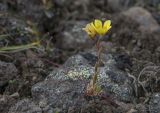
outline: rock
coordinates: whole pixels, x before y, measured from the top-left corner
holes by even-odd
[[[135,21],[140,25],[139,29],[143,32],[148,31],[146,32],[150,32],[159,31],[160,29],[160,27],[157,22],[148,11],[143,8],[139,7],[133,7],[128,10],[122,13],[124,14],[124,15],[130,18],[134,21]]]
[[[94,112],[96,113],[98,109],[101,110],[102,113],[114,111],[112,112],[117,113],[119,111],[114,108],[112,108],[112,105],[109,105],[109,101],[106,101],[106,104],[97,99],[89,100],[86,99],[84,94],[87,83],[87,81],[77,80],[59,80],[61,81],[53,80],[47,80],[45,81],[37,84],[33,87],[32,88],[32,93],[34,101],[36,101],[43,110],[44,112],[47,108],[47,111],[50,111],[52,113],[60,112],[65,113],[65,112],[72,113],[77,113],[81,111],[81,113],[85,113],[88,111],[89,113]],[[96,109],[94,108],[98,108]]]
[[[54,70],[47,78],[48,79],[52,79],[65,80],[69,79],[76,80],[80,79],[84,80],[82,79],[87,79],[91,78],[92,73],[93,75],[94,69],[94,68],[90,66],[90,67],[83,65],[81,66],[79,66],[67,68],[57,69],[57,71]]]
[[[46,67],[48,69],[47,65],[45,65],[44,61],[36,56],[39,55],[30,50],[26,50],[25,52],[25,56],[24,54],[21,53],[23,52],[16,53],[12,55],[14,59],[17,59],[17,63],[18,61],[17,67],[21,67],[20,75],[19,75],[15,78],[9,81],[9,83],[5,89],[4,94],[11,94],[15,92],[17,92],[21,95],[19,96],[26,96],[31,95],[31,90],[30,90],[32,85],[40,81],[44,80],[45,76],[49,73],[47,69],[46,71]]]
[[[73,22],[72,21],[68,24],[66,24],[65,30],[61,32],[61,36],[60,37],[62,38],[58,39],[58,45],[60,45],[60,48],[66,49],[70,50],[68,49],[78,49],[82,48],[91,47],[93,46],[93,41],[90,39],[89,38],[86,32],[81,29],[84,28],[86,26],[87,22],[83,21]]]
[[[3,89],[6,84],[15,77],[16,77],[18,73],[17,74],[17,69],[13,63],[8,63],[1,61],[0,62],[0,92],[3,92],[4,89]]]
[[[137,104],[136,107],[136,111],[137,109],[138,113],[148,113],[147,108],[144,104]]]
[[[96,52],[93,50],[86,52],[75,55],[69,58],[62,66],[58,68],[53,70],[45,80],[36,84],[32,86],[31,92],[32,92],[33,101],[37,103],[43,111],[50,112],[66,112],[70,111],[70,113],[75,112],[90,110],[93,112],[95,109],[94,108],[90,109],[93,105],[92,98],[91,100],[87,100],[85,96],[86,87],[94,73],[94,66],[96,62],[97,58]],[[123,59],[128,59],[128,57],[122,56],[124,57],[119,57],[122,55],[110,54],[106,53],[108,54],[103,53],[102,56],[102,64],[100,67],[100,72],[98,76],[98,80],[97,84],[101,86],[103,90],[104,93],[120,101],[125,102],[132,102],[134,97],[132,82],[132,81],[124,70],[118,67],[119,63],[118,60]],[[102,106],[101,100],[96,100],[98,101],[95,106],[108,110],[112,109],[112,108],[105,105],[107,107],[103,108],[104,104]],[[123,60],[120,64],[124,69],[129,62],[123,62]],[[94,102],[96,101],[95,99]],[[106,101],[109,102],[111,101]]]
[[[29,27],[24,20],[19,19],[15,17],[9,15],[9,14],[7,15],[0,15],[0,34],[4,35],[4,37],[2,37],[2,39],[0,43],[0,47],[3,47],[7,45],[10,46],[16,45],[20,45],[24,44],[31,43],[31,40],[28,39],[31,38],[34,40],[36,38],[34,38],[32,33],[31,33],[26,29]],[[7,37],[15,37],[12,39]],[[5,32],[4,30],[5,28]]]
[[[8,113],[8,111],[11,106],[16,103],[16,98],[12,97],[14,96],[6,95],[0,95],[0,109],[1,113]]]
[[[94,73],[94,65],[93,65],[97,59],[97,56],[95,56],[95,52],[91,52],[87,53],[83,53],[70,57],[65,63],[62,67],[55,70],[46,78],[46,80],[37,84],[32,87],[32,96],[35,102],[37,102],[42,109],[48,109],[53,112],[65,112],[69,110],[73,111],[72,110],[78,107],[79,110],[77,112],[81,109],[89,109],[90,103],[84,97],[86,87]],[[113,96],[119,100],[125,102],[132,102],[134,96],[130,78],[128,77],[126,73],[118,68],[117,69],[116,60],[113,58],[118,58],[110,54],[103,54],[103,64],[100,69],[100,73],[98,77],[98,84],[102,86],[104,92],[105,92],[111,96]],[[123,63],[120,65],[125,65],[127,64]],[[89,59],[92,58],[94,59]]]
[[[110,9],[111,7],[111,10],[116,11],[121,11],[126,9],[129,8],[129,7],[134,5],[135,1],[136,0],[108,0],[108,5]]]
[[[28,99],[24,99],[22,100],[21,100],[14,105],[10,108],[8,113],[42,113],[42,112],[41,108],[34,104],[35,103]]]
[[[40,79],[41,78],[40,74],[42,73],[45,74],[45,70],[43,69],[45,69],[45,65],[43,61],[41,59],[37,57],[37,53],[36,55],[33,51],[27,50],[26,53],[27,58],[25,60],[24,58],[19,60],[22,60],[20,61],[21,63],[21,67],[23,70],[22,72],[23,76],[29,76],[32,77],[30,78],[35,77]],[[27,71],[30,70],[29,72]]]
[[[72,56],[69,58],[68,59],[63,65],[65,67],[73,67],[81,65],[88,65],[88,60],[86,59],[81,55],[76,55]]]
[[[33,21],[34,20],[36,23],[38,20],[42,20],[40,18],[44,17],[44,13],[43,9],[44,9],[42,4],[39,2],[38,2],[35,0],[29,2],[26,0],[19,0],[13,1],[7,0],[7,4],[11,7],[15,9],[17,13],[19,13],[21,15],[26,16],[24,17],[28,18],[32,19],[30,18],[31,16]]]
[[[106,92],[110,92],[111,94],[116,96],[119,100],[127,102],[131,102],[134,96],[130,78],[129,78],[125,72],[119,69],[116,64],[117,63],[113,56],[109,54],[105,55],[104,53],[103,56],[103,64],[105,64],[100,67],[100,73],[98,77],[98,84],[101,85]],[[94,73],[94,65],[88,63],[91,63],[92,60],[89,61],[86,56],[86,55],[90,54],[88,53],[82,53],[84,54],[74,56],[70,58],[66,62],[63,67],[55,70],[48,76],[46,80],[74,80],[72,81],[79,80],[85,80],[90,81],[91,78]],[[93,54],[89,55],[92,56],[97,57]],[[126,63],[120,65],[126,65],[127,61]],[[73,62],[75,62],[74,66],[73,63]],[[95,64],[95,61],[92,62],[92,63],[94,62]]]
[[[150,101],[149,102],[149,112],[152,113],[159,113],[160,109],[160,93],[154,93],[151,97]]]
[[[8,9],[7,5],[3,3],[0,3],[0,12],[6,12]]]
[[[78,104],[77,100],[78,101],[84,101],[82,97],[83,97],[84,91],[86,84],[86,82],[78,80],[77,81],[61,80],[63,81],[53,80],[47,80],[43,82],[37,84],[32,87],[32,95],[34,100],[39,103],[39,105],[43,108],[44,108],[48,105],[52,106],[53,110],[54,113],[57,112],[58,109],[63,110],[63,112],[67,111],[69,107],[71,107],[75,105],[73,104]],[[80,102],[79,104],[81,104]]]
[[[95,50],[92,50],[85,52],[72,56],[69,58],[68,59],[64,64],[63,66],[66,67],[70,67],[84,65],[89,65],[93,67],[95,66],[97,60],[97,56]],[[102,59],[104,59],[104,60],[103,64],[112,59],[113,59],[113,56],[112,55],[107,53],[109,55],[103,54],[102,55]],[[74,63],[74,65],[71,64]]]

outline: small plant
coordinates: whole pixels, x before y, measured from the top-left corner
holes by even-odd
[[[101,87],[97,84],[97,80],[99,72],[99,69],[101,61],[101,57],[102,49],[103,49],[100,43],[101,43],[101,40],[104,35],[106,35],[106,34],[111,28],[111,22],[110,20],[106,20],[103,24],[101,20],[96,19],[95,21],[88,24],[87,24],[85,28],[82,29],[87,32],[87,33],[91,39],[96,40],[96,46],[95,46],[97,50],[97,54],[98,58],[96,64],[95,63],[95,68],[93,77],[87,87],[86,92],[87,95],[92,95],[92,96],[100,94],[102,91]]]
[[[34,25],[30,22],[27,23],[30,25],[30,26],[26,28],[26,31],[29,31],[27,32],[31,34],[37,39],[35,40],[31,40],[33,41],[27,44],[17,45],[7,46],[9,45],[7,45],[3,47],[0,47],[0,53],[8,53],[17,52],[33,48],[38,49],[39,48],[41,44],[40,35],[39,31],[37,30],[35,25]],[[0,41],[7,38],[7,37],[11,37],[10,36],[9,34],[2,34],[4,35],[0,35]]]

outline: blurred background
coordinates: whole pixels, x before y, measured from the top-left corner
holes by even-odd
[[[157,49],[159,42],[158,36],[160,19],[160,0],[101,0],[97,1],[91,0],[42,0],[39,1],[35,0],[30,1],[26,0],[0,0],[0,32],[1,36],[0,43],[0,47],[7,47],[26,44],[24,48],[20,46],[18,49],[23,49],[28,48],[27,44],[31,44],[33,42],[37,42],[38,40],[42,40],[41,43],[42,49],[47,49],[48,52],[56,48],[58,48],[55,50],[63,53],[64,49],[66,54],[81,50],[83,51],[84,48],[89,48],[93,46],[92,41],[88,40],[87,35],[81,29],[88,23],[96,19],[106,20],[109,19],[112,21],[112,29],[109,34],[105,40],[112,40],[117,47],[120,46],[125,48],[131,52],[138,52],[135,50],[142,49],[147,49],[148,53],[153,52]],[[17,50],[16,46],[15,48],[11,49],[6,48],[0,49],[3,52]],[[59,61],[61,63],[65,61],[65,56]],[[156,40],[156,43],[153,41]]]

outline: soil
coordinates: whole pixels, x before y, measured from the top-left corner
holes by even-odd
[[[154,31],[144,31],[140,29],[141,23],[136,21],[128,16],[127,16],[122,13],[133,7],[141,7],[148,11],[156,22],[157,26],[160,26],[160,10],[159,8],[160,4],[159,0],[148,0],[141,2],[134,0],[127,0],[128,4],[123,0],[122,3],[118,3],[114,0],[116,2],[114,3],[107,2],[111,0],[101,0],[97,1],[91,0],[44,0],[40,1],[34,0],[30,1],[26,0],[0,0],[0,48],[5,46],[22,45],[30,43],[36,40],[37,35],[26,30],[26,28],[34,28],[39,33],[38,37],[42,40],[40,49],[31,49],[15,52],[0,53],[0,70],[5,71],[11,71],[7,73],[0,72],[0,102],[3,101],[0,105],[0,109],[1,113],[7,113],[10,107],[20,100],[26,98],[32,98],[31,89],[32,86],[37,83],[44,80],[49,74],[53,70],[65,63],[66,60],[73,55],[83,52],[91,48],[93,46],[85,43],[78,46],[74,45],[68,48],[63,39],[64,32],[72,32],[71,30],[77,21],[81,21],[90,22],[96,18],[103,19],[110,19],[112,22],[112,29],[104,39],[104,42],[110,44],[106,51],[109,53],[119,55],[115,58],[119,61],[118,67],[123,70],[127,68],[129,73],[130,73],[136,78],[140,77],[139,82],[140,82],[139,87],[136,82],[135,84],[138,88],[136,93],[137,95],[136,102],[139,104],[145,105],[146,100],[152,93],[160,93],[160,34],[160,30]],[[103,104],[103,100],[99,102],[92,102],[83,108],[74,108],[77,109],[81,109],[82,113],[104,113],[105,109],[101,111],[100,106],[103,106],[109,113],[115,111],[112,107],[108,108]],[[3,69],[5,65],[10,65],[14,67],[7,66]],[[96,61],[96,57],[90,60]],[[71,109],[69,113],[75,113]],[[74,38],[78,38],[72,34],[71,34]],[[124,3],[126,7],[123,7]],[[127,113],[133,113],[132,111]],[[4,37],[3,35],[8,35]],[[117,6],[113,5],[117,4]],[[151,112],[155,113],[159,112]]]

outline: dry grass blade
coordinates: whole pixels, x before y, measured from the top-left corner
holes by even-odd
[[[12,46],[4,47],[0,48],[0,53],[10,53],[22,51],[27,49],[36,48],[37,48],[37,47],[39,44],[39,42],[32,42],[34,43],[24,45],[16,46]]]

